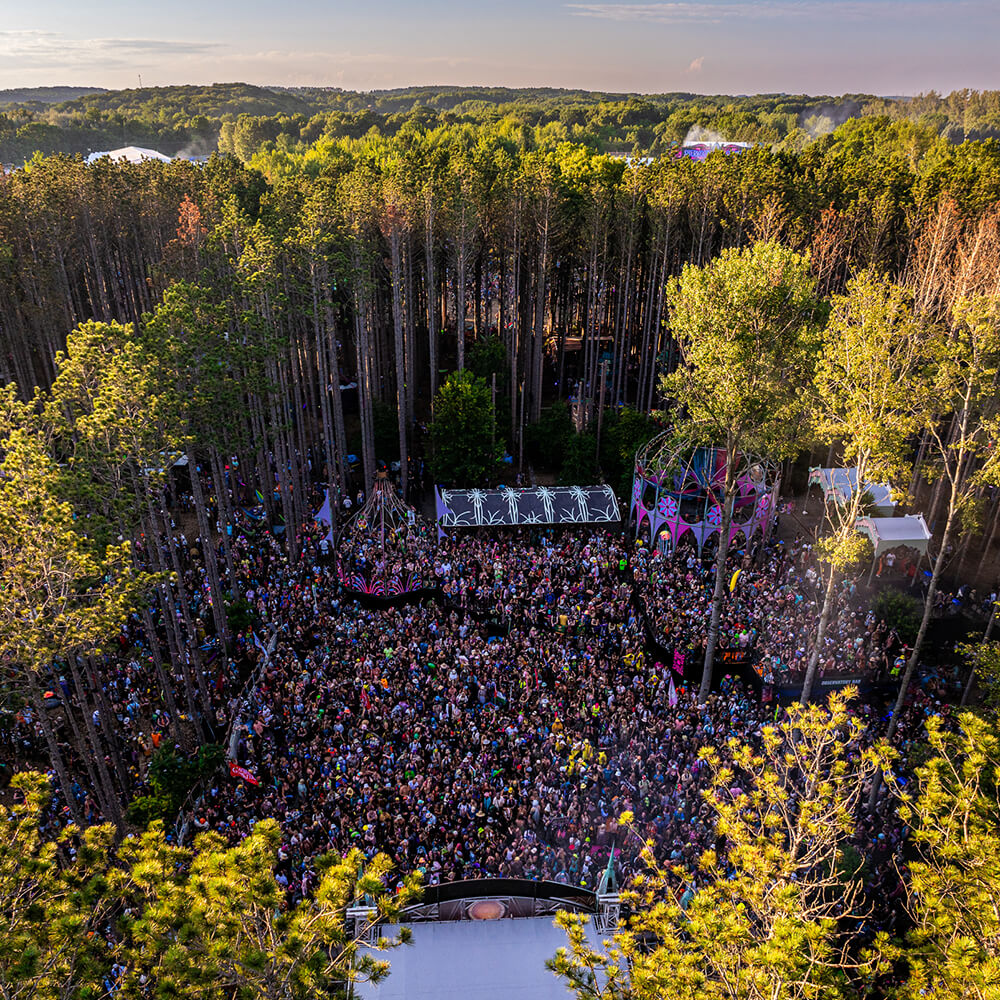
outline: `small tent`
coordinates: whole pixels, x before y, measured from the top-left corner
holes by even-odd
[[[875,517],[867,516],[858,519],[856,523],[857,530],[868,537],[874,547],[874,559],[890,550],[901,547],[913,548],[923,555],[927,554],[931,534],[921,513],[910,516],[900,517]]]
[[[171,158],[157,151],[134,146],[129,146],[110,151],[103,151],[91,153],[86,159],[86,163],[90,164],[105,157],[117,161],[125,161],[135,164],[149,160],[154,160],[164,162],[170,162]]]
[[[818,485],[822,490],[825,502],[833,501],[839,504],[845,504],[853,495],[858,485],[858,468],[822,468],[817,467],[809,469],[809,486]],[[873,499],[873,514],[891,518],[896,506],[888,486],[865,481],[863,488]]]

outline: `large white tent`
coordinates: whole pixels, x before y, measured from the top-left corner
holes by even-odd
[[[857,530],[868,537],[873,546],[875,558],[890,550],[901,547],[913,548],[922,554],[927,554],[931,534],[921,513],[910,516],[900,517],[863,517],[858,519],[856,523]]]
[[[844,504],[852,497],[858,485],[858,468],[826,468],[814,467],[809,470],[809,486],[818,485],[822,489],[825,502],[833,501],[839,504]],[[884,516],[891,516],[896,506],[888,486],[865,481],[863,488],[872,498],[875,513]]]
[[[127,146],[116,150],[95,152],[87,157],[86,162],[90,164],[105,157],[117,161],[123,160],[135,164],[150,160],[165,162],[170,162],[171,158],[155,150],[132,146]]]

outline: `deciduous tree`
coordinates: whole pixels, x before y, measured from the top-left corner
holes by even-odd
[[[738,479],[749,456],[780,460],[793,453],[807,406],[801,387],[808,381],[813,363],[820,309],[807,259],[777,244],[759,243],[745,250],[728,250],[702,268],[686,265],[680,277],[671,281],[668,292],[671,330],[679,348],[682,365],[663,378],[662,391],[672,404],[671,418],[681,434],[699,443],[723,446],[727,457],[725,481],[720,497],[721,519],[712,606],[700,692],[702,703],[710,691],[726,577],[725,566]]]
[[[761,746],[751,747],[732,739],[724,749],[702,751],[710,776],[702,795],[714,813],[719,846],[702,854],[696,876],[679,866],[664,868],[648,841],[641,852],[646,868],[624,895],[633,912],[601,950],[588,944],[582,917],[562,912],[557,920],[569,935],[569,948],[560,950],[549,966],[565,978],[579,1000],[801,1000],[849,995],[851,985],[878,970],[887,941],[881,936],[865,956],[851,953],[849,925],[863,917],[861,860],[847,850],[864,784],[888,758],[885,746],[867,746],[863,726],[849,708],[855,690],[833,693],[827,706],[793,706],[785,723],[763,727]],[[690,886],[681,901],[678,883]]]

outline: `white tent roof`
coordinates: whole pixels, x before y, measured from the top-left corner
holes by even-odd
[[[931,534],[921,513],[912,516],[900,517],[860,517],[856,523],[857,530],[868,537],[872,543],[876,558],[884,552],[900,547],[911,547],[923,554],[927,553]]]
[[[816,468],[809,469],[809,485],[819,485],[823,491],[825,500],[833,499],[838,503],[846,503],[857,488],[858,472],[857,468]],[[865,482],[864,488],[873,498],[875,509],[890,513],[896,505],[892,498],[890,489],[887,485]]]
[[[156,160],[164,162],[170,162],[171,158],[154,150],[133,146],[129,146],[110,151],[94,152],[87,157],[86,162],[90,164],[104,157],[114,160],[125,160],[131,163],[138,163],[148,160]]]
[[[555,926],[551,916],[513,919],[411,923],[412,943],[375,956],[389,960],[391,970],[388,978],[378,985],[364,984],[354,990],[360,1000],[532,1000],[573,1000],[566,983],[545,967],[545,961],[553,957],[557,949],[567,945],[566,933]],[[588,924],[588,941],[599,945],[599,937]]]

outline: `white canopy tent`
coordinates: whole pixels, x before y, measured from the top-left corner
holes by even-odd
[[[94,152],[86,158],[86,163],[91,164],[104,157],[117,161],[123,160],[135,164],[148,160],[154,160],[164,162],[170,162],[172,158],[154,150],[133,146],[127,146],[115,150]]]
[[[823,468],[815,467],[810,469],[808,482],[810,486],[817,485],[822,489],[825,501],[833,501],[843,505],[853,496],[858,484],[858,468]],[[863,488],[872,496],[875,514],[891,518],[896,506],[888,486],[865,481]]]
[[[856,527],[859,532],[867,536],[873,545],[875,558],[892,549],[903,547],[913,548],[923,555],[927,554],[931,534],[921,513],[910,516],[900,517],[862,517],[857,520]]]

